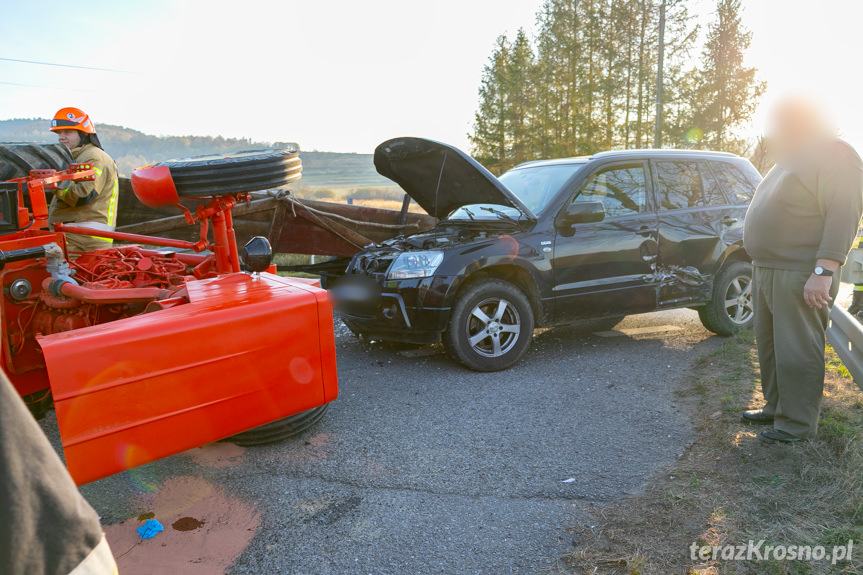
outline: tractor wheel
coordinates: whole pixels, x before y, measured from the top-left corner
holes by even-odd
[[[305,431],[321,420],[330,405],[326,404],[321,406],[235,435],[224,440],[242,446],[248,446],[265,445],[283,440]]]
[[[40,420],[44,418],[48,412],[53,406],[53,399],[50,390],[42,390],[22,397],[29,410],[36,420]]]
[[[264,149],[222,154],[210,155],[166,161],[156,165],[169,167],[179,197],[200,197],[260,191],[280,188],[301,178],[302,166],[297,149]]]
[[[0,182],[28,176],[30,171],[43,169],[66,170],[73,160],[69,149],[61,144],[24,144],[0,143]]]

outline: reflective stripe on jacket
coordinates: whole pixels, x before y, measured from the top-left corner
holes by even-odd
[[[96,173],[95,181],[74,181],[66,190],[56,190],[50,209],[49,223],[61,222],[66,223],[89,222],[105,224],[113,228],[116,224],[119,187],[117,168],[112,158],[97,146],[89,143],[71,150],[74,162],[91,165]]]

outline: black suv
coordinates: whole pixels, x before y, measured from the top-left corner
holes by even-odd
[[[751,260],[742,247],[743,217],[761,176],[750,162],[731,154],[695,151],[650,150],[603,152],[590,157],[528,162],[497,178],[465,153],[442,143],[416,138],[397,138],[381,144],[374,153],[377,171],[400,185],[424,210],[440,219],[434,230],[370,246],[354,256],[335,291],[337,304],[349,329],[368,338],[422,344],[443,340],[448,353],[468,367],[480,371],[501,370],[514,364],[528,349],[534,328],[596,318],[618,319],[625,315],[682,307],[696,308],[706,328],[724,336],[752,325]]]

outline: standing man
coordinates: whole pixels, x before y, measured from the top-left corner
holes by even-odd
[[[0,370],[0,507],[3,511],[3,520],[0,524],[0,573],[7,575],[117,575],[117,567],[96,513],[81,495],[56,452],[4,373]]]
[[[94,126],[88,115],[79,109],[68,107],[58,111],[52,120],[50,130],[57,133],[59,142],[69,148],[75,162],[92,166],[96,173],[95,181],[66,181],[58,183],[49,211],[49,225],[58,222],[104,231],[113,231],[116,224],[118,197],[118,177],[115,162],[102,148]],[[112,246],[112,239],[66,233],[67,250],[71,251],[84,252]]]
[[[837,137],[837,130],[824,111],[810,99],[801,96],[787,97],[775,106],[769,118],[767,140],[771,155],[777,162],[758,187],[745,219],[744,245],[754,264],[755,329],[765,405],[759,410],[743,412],[744,421],[759,424],[772,424],[774,428],[762,432],[759,437],[762,441],[788,443],[814,438],[817,432],[825,371],[825,335],[830,307],[839,287],[839,267],[845,263],[863,213],[863,162],[851,146]]]

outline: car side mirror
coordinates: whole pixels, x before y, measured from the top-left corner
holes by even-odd
[[[605,208],[603,203],[599,201],[587,201],[583,202],[574,202],[569,204],[557,220],[557,227],[565,236],[567,232],[572,233],[572,226],[576,224],[593,223],[603,221],[605,217]]]

